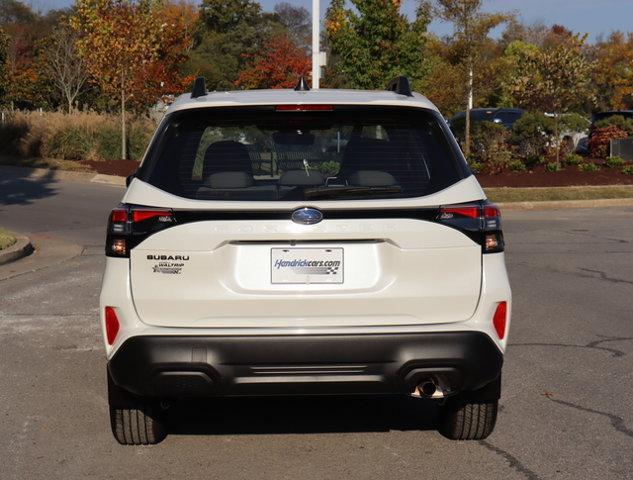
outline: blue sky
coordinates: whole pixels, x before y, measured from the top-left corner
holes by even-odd
[[[574,31],[589,33],[592,40],[602,34],[607,34],[613,30],[619,30],[628,31],[633,29],[633,0],[484,0],[484,9],[499,11],[516,11],[525,23],[532,23],[540,20],[548,24],[560,23]],[[72,4],[72,0],[24,0],[24,2],[30,4],[35,8],[41,10],[64,7]],[[441,34],[450,33],[450,26],[436,22],[430,28],[435,32]],[[403,9],[408,14],[412,14],[417,4],[416,0],[404,0]],[[274,0],[260,0],[263,7],[269,11],[278,2]],[[295,0],[290,2],[311,9],[311,0]],[[324,13],[330,0],[321,0],[321,9]]]

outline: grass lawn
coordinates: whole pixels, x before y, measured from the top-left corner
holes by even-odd
[[[0,251],[11,246],[12,245],[16,242],[16,238],[9,232],[1,228],[0,229]]]
[[[7,165],[34,168],[45,168],[55,170],[75,171],[84,172],[92,171],[89,168],[76,161],[56,159],[38,158],[28,158],[5,156],[0,156],[0,165]]]
[[[524,188],[509,188],[505,187],[484,189],[489,199],[495,202],[520,202],[570,200],[586,200],[603,199],[626,198],[633,198],[633,185],[614,185],[612,186],[592,186],[570,187],[546,187]]]

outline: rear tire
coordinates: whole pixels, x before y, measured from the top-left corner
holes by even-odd
[[[122,408],[110,407],[110,416],[112,431],[115,438],[121,445],[145,445],[156,444],[162,441],[166,436],[166,432],[163,424],[156,413],[157,409],[152,405],[139,405],[135,408]]]
[[[161,410],[157,402],[134,395],[115,385],[108,371],[108,391],[110,420],[112,432],[116,440],[123,445],[148,445],[160,443],[166,436],[166,430],[160,414]]]
[[[449,400],[446,405],[442,407],[440,418],[439,430],[442,435],[450,439],[457,440],[481,440],[486,438],[491,434],[494,429],[496,421],[498,408],[498,400],[482,402],[472,402],[457,399],[453,400]]]

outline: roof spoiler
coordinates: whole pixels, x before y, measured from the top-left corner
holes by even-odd
[[[206,96],[208,92],[206,88],[206,84],[204,76],[199,76],[194,81],[192,89],[191,98],[194,99],[199,97]]]
[[[392,91],[398,94],[407,96],[411,97],[413,96],[411,88],[409,79],[405,76],[398,76],[390,81],[387,86],[386,90]]]

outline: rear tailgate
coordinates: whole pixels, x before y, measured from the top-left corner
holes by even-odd
[[[416,219],[384,219],[327,220],[315,225],[298,225],[289,220],[201,221],[174,226],[151,236],[131,251],[131,281],[134,301],[141,320],[150,325],[181,327],[292,327],[404,325],[457,322],[469,319],[477,306],[481,280],[481,247],[459,231],[440,224]],[[324,275],[300,275],[289,280],[273,270],[280,254],[295,255],[299,259],[310,253],[312,260],[339,258],[343,261],[337,279],[322,281]]]

